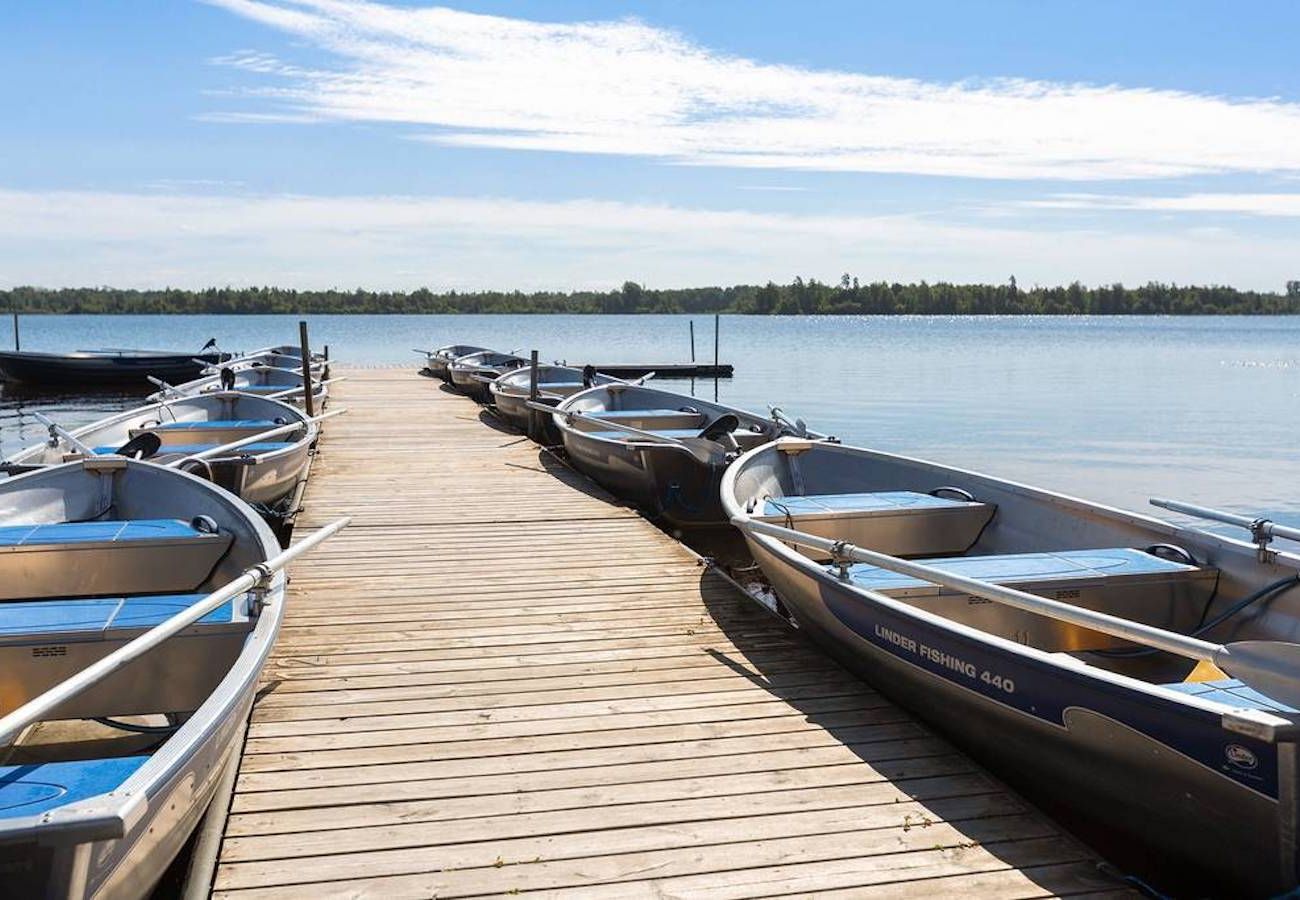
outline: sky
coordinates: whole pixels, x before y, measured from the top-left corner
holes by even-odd
[[[998,0],[938,2],[663,0],[635,3],[527,0],[438,4],[346,0],[57,0],[7,5],[0,21],[0,285],[182,287],[271,284],[303,288],[607,289],[630,279],[655,288],[840,278],[1045,284],[1169,281],[1276,290],[1300,275],[1300,2]]]

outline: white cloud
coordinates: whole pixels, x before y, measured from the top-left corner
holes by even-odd
[[[905,173],[993,178],[1118,179],[1232,172],[1300,173],[1300,105],[1272,99],[1233,99],[1180,91],[1016,80],[943,83],[778,65],[716,53],[674,33],[631,20],[549,24],[434,7],[409,8],[352,0],[207,0],[330,52],[333,62],[322,68],[291,67],[264,53],[242,50],[221,61],[273,81],[250,95],[278,105],[281,114],[345,121],[376,121],[435,127],[425,139],[460,146],[649,156],[679,163],[741,167]]]
[[[1018,205],[1023,207],[1072,210],[1126,210],[1183,213],[1218,213],[1241,214],[1268,217],[1300,217],[1300,193],[1199,193],[1180,196],[1131,196],[1082,193],[1066,193],[1039,200],[1026,201]]]
[[[371,288],[600,288],[631,279],[660,287],[786,280],[797,274],[834,280],[846,270],[866,279],[1000,282],[1014,272],[1022,284],[1165,280],[1274,288],[1295,275],[1294,242],[1220,230],[1155,233],[1147,227],[1127,233],[943,223],[907,216],[794,215],[582,200],[549,202],[488,198],[373,196],[339,197],[194,193],[39,192],[0,190],[0,283],[58,286],[97,284],[135,287],[267,284],[302,287],[363,286]]]

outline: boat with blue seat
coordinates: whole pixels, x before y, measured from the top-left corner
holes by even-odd
[[[426,356],[426,367],[433,376],[440,378],[444,381],[450,382],[449,368],[451,363],[457,359],[473,354],[485,352],[491,352],[489,348],[473,345],[453,344],[426,351],[414,351]]]
[[[528,365],[529,360],[512,353],[503,353],[491,350],[485,350],[472,353],[452,359],[448,364],[448,382],[462,393],[482,403],[487,403],[490,398],[488,387],[490,381],[506,373]]]
[[[300,369],[259,364],[236,367],[224,367],[220,370],[183,383],[171,385],[151,395],[148,399],[156,401],[178,396],[195,396],[232,390],[280,400],[298,406],[304,406],[304,377]],[[323,409],[327,401],[329,386],[325,381],[313,378],[312,389],[314,409]]]
[[[238,391],[226,391],[170,398],[109,417],[65,434],[52,427],[47,441],[12,455],[4,462],[8,471],[20,471],[28,467],[56,464],[77,455],[108,455],[123,453],[163,465],[179,465],[202,472],[206,477],[251,503],[272,507],[286,497],[305,475],[319,427],[298,408],[287,403]],[[221,447],[247,440],[226,452]],[[266,434],[265,440],[249,440]]]
[[[1300,555],[1271,545],[1274,525],[1241,517],[1254,543],[931,462],[827,442],[784,438],[744,454],[722,477],[721,500],[789,619],[873,685],[923,716],[1007,780],[1087,833],[1106,834],[1118,846],[1138,848],[1130,867],[1155,854],[1204,880],[1207,894],[1266,896],[1295,888],[1298,876],[1296,739],[1300,734],[1300,645]],[[1152,501],[1195,514],[1197,507]]]
[[[532,417],[539,414],[528,407],[533,376],[531,367],[523,367],[505,373],[492,380],[488,387],[492,403],[505,419],[517,427],[527,430]],[[585,390],[595,385],[613,383],[619,380],[594,371],[588,372],[574,367],[546,364],[537,366],[537,402],[553,406],[575,393]],[[548,443],[559,443],[559,435],[554,433]],[[545,415],[545,420],[548,425],[550,417]]]
[[[6,897],[135,898],[147,896],[187,840],[206,808],[227,765],[236,757],[258,678],[284,616],[284,565],[301,550],[282,551],[269,527],[233,494],[189,474],[121,456],[89,456],[0,481],[0,890]],[[298,546],[312,547],[325,535],[313,536]]]
[[[787,434],[810,435],[802,422],[791,422],[775,409],[769,417],[665,390],[623,382],[611,382],[570,395],[556,406],[552,419],[572,463],[609,490],[675,525],[715,525],[726,521],[717,493],[722,472],[742,453]]]

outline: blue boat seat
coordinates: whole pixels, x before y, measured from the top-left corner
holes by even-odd
[[[1266,696],[1235,679],[1227,678],[1202,682],[1185,682],[1163,685],[1170,689],[1234,707],[1285,713],[1294,713],[1300,711]]]
[[[653,439],[640,436],[634,433],[615,430],[603,431],[582,432],[589,436],[608,440],[629,441],[642,441],[651,442]],[[665,437],[678,439],[699,437],[699,429],[641,429]]]
[[[0,527],[0,548],[33,547],[53,545],[93,543],[125,543],[163,539],[178,539],[199,538],[208,536],[188,523],[175,519],[136,520],[14,525]]]
[[[1028,593],[1176,631],[1191,631],[1213,593],[1219,575],[1216,570],[1173,561],[1134,548],[1103,548],[1030,553],[926,559],[925,564],[943,572],[1016,588]],[[976,629],[1050,652],[1102,649],[1122,645],[1122,641],[1086,628],[1012,607],[967,592],[869,565],[859,564],[848,567],[852,583]]]
[[[0,819],[12,819],[40,815],[60,807],[69,806],[117,789],[149,760],[149,756],[124,757],[5,766],[0,767]]]
[[[0,527],[0,600],[27,600],[66,597],[114,596],[194,590],[205,581],[233,541],[233,535],[220,529],[212,531],[178,519],[142,519],[130,520],[10,525]]]
[[[238,420],[222,420],[166,422],[143,429],[133,429],[133,433],[139,431],[163,432],[201,430],[268,430],[289,423],[266,419],[242,419]]]
[[[1110,548],[998,555],[951,557],[925,560],[925,565],[953,574],[998,584],[1015,584],[1114,578],[1118,577],[1178,574],[1198,571],[1196,567],[1162,558],[1138,549],[1126,548]],[[874,590],[890,592],[932,588],[931,582],[865,564],[850,566],[851,577],[856,584]]]
[[[579,411],[585,415],[595,418],[619,419],[626,418],[651,418],[655,417],[693,415],[703,417],[702,413],[698,411],[671,409],[659,409],[606,410]]]
[[[788,511],[791,515],[799,515],[856,512],[893,511],[928,509],[959,508],[970,506],[968,502],[911,491],[876,492],[782,496],[778,498],[765,498],[762,516],[782,516]]]
[[[144,595],[110,598],[85,597],[16,601],[0,604],[0,645],[29,642],[49,637],[64,641],[70,639],[119,639],[122,632],[143,630],[156,626],[204,598],[204,593]],[[190,630],[246,630],[250,625],[245,608],[247,595],[241,595],[209,613],[192,625]]]
[[[248,444],[230,451],[230,455],[252,455],[275,452],[294,446],[294,442],[265,441]],[[203,444],[174,444],[164,445],[155,456],[174,455],[190,455],[212,449],[222,445],[217,443],[205,443]],[[118,448],[113,446],[102,446],[93,448],[96,455],[109,455],[115,453]]]
[[[236,387],[236,391],[256,393],[260,392],[269,393],[297,390],[301,391],[301,384],[286,383],[276,384],[266,384],[262,383],[241,385],[237,383]],[[318,390],[318,387],[314,386],[313,390]]]

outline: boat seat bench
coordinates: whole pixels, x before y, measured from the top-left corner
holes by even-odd
[[[149,760],[150,756],[130,756],[85,760],[50,762],[35,764],[0,766],[0,819],[11,819],[42,815],[60,807],[69,806],[115,790]]]
[[[160,432],[182,430],[229,429],[252,428],[259,429],[271,429],[289,422],[266,419],[240,419],[233,420],[179,421],[162,423],[148,428],[137,430]]]
[[[994,504],[962,500],[915,491],[880,491],[872,492],[790,495],[763,498],[761,509],[752,511],[763,520],[793,527],[825,538],[843,540],[870,549],[896,556],[908,557],[964,553],[972,547],[996,511]]]
[[[0,647],[34,640],[107,639],[120,636],[119,632],[144,630],[158,625],[207,596],[205,593],[138,595],[111,598],[81,597],[0,602]],[[244,610],[247,595],[241,595],[209,613],[193,624],[190,629],[248,630],[249,622]]]
[[[1103,548],[1062,551],[927,559],[924,564],[952,574],[1012,587],[1029,593],[1177,631],[1190,630],[1212,595],[1219,574],[1215,569],[1183,564],[1132,548]],[[1052,652],[1108,648],[1122,644],[1118,639],[899,573],[864,564],[850,565],[848,574],[854,584],[994,634]]]
[[[1282,713],[1295,713],[1300,711],[1271,698],[1247,686],[1238,679],[1226,678],[1203,682],[1183,682],[1163,685],[1167,688],[1238,708],[1254,709]]]
[[[265,441],[248,444],[230,451],[231,455],[238,455],[268,453],[274,452],[294,446],[294,442]],[[212,449],[223,445],[219,443],[196,443],[192,444],[164,444],[155,457],[180,454],[191,455]],[[102,446],[93,448],[96,455],[110,455],[116,453],[119,448],[112,446]],[[236,436],[233,440],[240,439]]]
[[[0,713],[11,711],[205,598],[208,592],[101,597],[66,597],[0,602]],[[249,617],[249,594],[242,594],[224,603],[138,659],[58,707],[48,718],[78,718],[192,711],[206,699],[239,654],[255,621]]]
[[[140,519],[136,520],[12,525],[0,526],[0,600],[29,600],[64,597],[113,596],[194,590],[206,580],[233,541],[233,535],[221,531],[211,532],[179,519]]]
[[[599,431],[583,432],[584,435],[609,440],[646,441],[654,440],[632,433],[619,430]],[[678,439],[699,437],[700,429],[668,429],[648,428],[642,429],[664,437]]]

